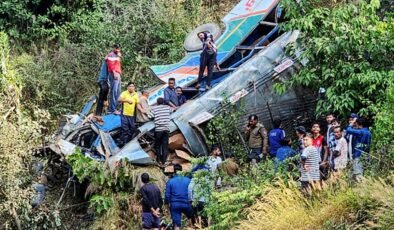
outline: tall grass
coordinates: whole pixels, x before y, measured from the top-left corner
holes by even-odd
[[[394,226],[394,188],[392,182],[387,182],[381,179],[374,179],[368,178],[353,187],[344,178],[337,181],[330,181],[323,185],[322,191],[314,191],[311,197],[306,197],[301,193],[297,182],[291,181],[287,183],[280,181],[265,188],[265,194],[257,200],[255,204],[246,210],[248,214],[247,219],[240,221],[237,229],[334,229],[361,229],[370,228],[389,229]]]

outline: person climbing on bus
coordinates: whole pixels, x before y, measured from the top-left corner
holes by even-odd
[[[204,87],[208,90],[210,88],[214,65],[219,71],[220,69],[216,59],[217,55],[217,48],[214,41],[213,36],[211,33],[207,32],[199,32],[198,36],[202,43],[203,47],[202,46],[202,51],[200,55],[200,63],[198,79],[198,83],[196,87],[197,88],[199,88],[206,68],[207,68],[207,72],[206,87]]]

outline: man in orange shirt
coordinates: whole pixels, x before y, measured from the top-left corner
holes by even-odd
[[[112,51],[105,58],[108,70],[110,85],[110,93],[109,108],[108,112],[113,113],[117,112],[118,100],[119,97],[121,92],[121,76],[122,72],[121,67],[121,49],[119,44],[115,44]]]

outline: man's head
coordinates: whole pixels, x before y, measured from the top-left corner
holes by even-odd
[[[182,166],[180,164],[176,164],[173,166],[174,170],[175,175],[176,173],[182,171]]]
[[[341,124],[337,121],[339,120],[333,119],[331,123],[332,127],[335,127],[340,125]]]
[[[144,90],[141,92],[142,96],[144,96],[145,98],[149,98],[150,92],[148,90]]]
[[[118,44],[114,44],[112,48],[113,48],[113,52],[117,54],[121,51],[121,47],[120,44],[116,43]]]
[[[164,103],[164,99],[161,97],[160,96],[157,100],[157,105],[163,105]]]
[[[287,137],[286,137],[280,141],[281,146],[291,146],[292,143],[291,138]]]
[[[220,147],[217,145],[212,145],[211,150],[211,155],[214,156],[219,156],[221,153]]]
[[[312,146],[313,142],[313,134],[308,132],[308,134],[307,132],[303,138],[303,142],[305,147]]]
[[[183,92],[181,87],[177,86],[179,87],[176,87],[176,92],[178,96],[182,95]]]
[[[128,92],[132,93],[135,92],[135,86],[133,82],[129,82],[127,85],[127,88]]]
[[[328,114],[327,112],[326,119],[327,123],[330,124],[331,124],[334,119],[335,119],[335,115],[331,112],[329,112]]]
[[[249,122],[249,126],[252,127],[256,126],[256,125],[258,122],[258,116],[254,114],[255,115],[250,115],[248,120]]]
[[[168,85],[172,90],[175,86],[175,78],[169,78],[168,83]]]
[[[199,38],[202,42],[205,38],[205,33],[203,32],[199,32],[198,35]]]
[[[141,181],[145,184],[149,183],[150,179],[149,174],[147,173],[143,173],[141,176]]]
[[[358,117],[359,116],[355,113],[351,113],[348,118],[348,122],[349,124],[353,124],[354,122]]]
[[[334,131],[334,134],[336,139],[340,139],[342,136],[342,128],[340,126],[336,126],[333,131]]]
[[[304,126],[299,126],[294,130],[296,130],[296,134],[299,138],[304,136],[306,134],[306,130]]]
[[[279,129],[277,128],[281,128],[282,124],[282,121],[280,119],[276,119],[276,121],[275,119],[273,123],[274,127],[274,128]]]
[[[321,128],[320,129],[320,124],[318,122],[314,122],[312,125],[311,132],[314,134],[320,134]]]
[[[360,117],[356,119],[355,122],[356,126],[359,128],[363,128],[367,126],[367,120],[365,118],[361,117]]]

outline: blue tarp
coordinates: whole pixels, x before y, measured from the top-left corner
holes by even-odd
[[[96,122],[95,123],[99,129],[105,132],[113,131],[114,130],[121,127],[121,122],[120,115],[119,115],[109,114],[111,115],[106,115],[102,117],[104,123],[105,124],[101,125]]]

